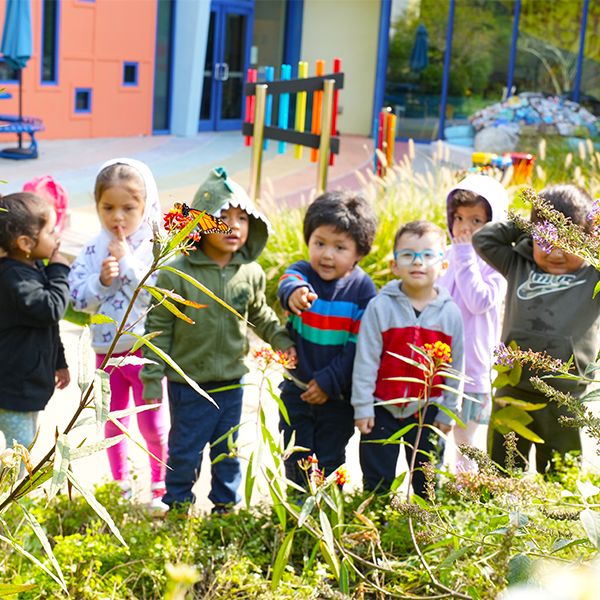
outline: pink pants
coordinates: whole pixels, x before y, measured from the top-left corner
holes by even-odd
[[[125,365],[120,367],[110,367],[106,369],[110,377],[111,400],[110,407],[110,412],[126,409],[130,403],[130,389],[133,393],[133,399],[136,406],[142,406],[147,404],[142,397],[143,385],[140,378],[141,365]],[[167,430],[164,405],[162,402],[156,409],[144,411],[137,414],[137,420],[139,429],[146,442],[148,450],[154,455],[166,463],[167,457]],[[106,449],[112,474],[115,480],[127,480],[129,476],[129,470],[127,461],[128,449],[128,441],[126,437],[117,444]],[[165,475],[165,466],[150,456],[151,479],[152,483],[163,482]],[[105,424],[105,437],[112,437],[123,433],[120,429],[110,421]],[[118,421],[127,428],[131,417],[125,416]],[[95,366],[99,367],[106,356],[97,354]],[[141,357],[141,349],[134,354]],[[112,355],[116,357],[123,356],[128,353]]]

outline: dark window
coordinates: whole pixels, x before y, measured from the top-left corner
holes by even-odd
[[[170,102],[171,80],[172,48],[173,14],[174,1],[170,0],[158,0],[157,5],[158,14],[157,23],[154,83],[153,131],[158,132],[167,132],[170,127]]]
[[[92,92],[90,88],[76,88],[75,93],[75,113],[87,113],[91,112]]]
[[[0,81],[5,82],[14,82],[18,81],[18,70],[10,66],[7,62],[0,58]]]
[[[57,59],[58,37],[58,0],[43,0],[42,40],[42,66],[41,79],[42,83],[57,83]]]
[[[125,62],[123,68],[123,85],[128,86],[138,86],[138,62]]]

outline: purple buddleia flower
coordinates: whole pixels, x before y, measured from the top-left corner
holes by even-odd
[[[593,233],[596,234],[600,233],[600,199],[597,199],[594,203],[590,211],[587,216],[587,220],[591,222],[592,226]]]
[[[505,344],[501,343],[494,349],[494,355],[496,359],[496,364],[509,367],[514,367],[514,358],[511,353],[509,348]]]
[[[550,254],[558,241],[559,237],[557,228],[551,222],[543,222],[533,224],[532,235],[533,239],[537,244],[546,254]]]

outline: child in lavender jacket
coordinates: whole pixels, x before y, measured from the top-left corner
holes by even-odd
[[[488,222],[505,220],[508,203],[508,194],[498,181],[491,177],[479,174],[471,174],[462,180],[447,196],[447,219],[452,245],[447,255],[448,269],[439,279],[439,284],[447,289],[459,307],[463,317],[465,334],[465,371],[467,378],[464,388],[465,394],[475,399],[464,398],[460,417],[466,427],[458,425],[454,428],[455,445],[463,444],[474,445],[479,427],[488,424],[491,413],[491,372],[493,349],[499,343],[501,305],[506,292],[506,282],[503,276],[485,262],[476,254],[471,241],[472,235]],[[456,462],[457,469],[474,469],[474,464],[457,451]]]

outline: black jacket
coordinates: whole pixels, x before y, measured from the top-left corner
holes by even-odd
[[[34,267],[10,258],[0,258],[0,408],[23,412],[43,410],[55,390],[55,370],[67,367],[63,347],[60,339],[58,324],[66,311],[69,295],[68,279],[69,267],[56,263],[45,266],[40,262]]]

